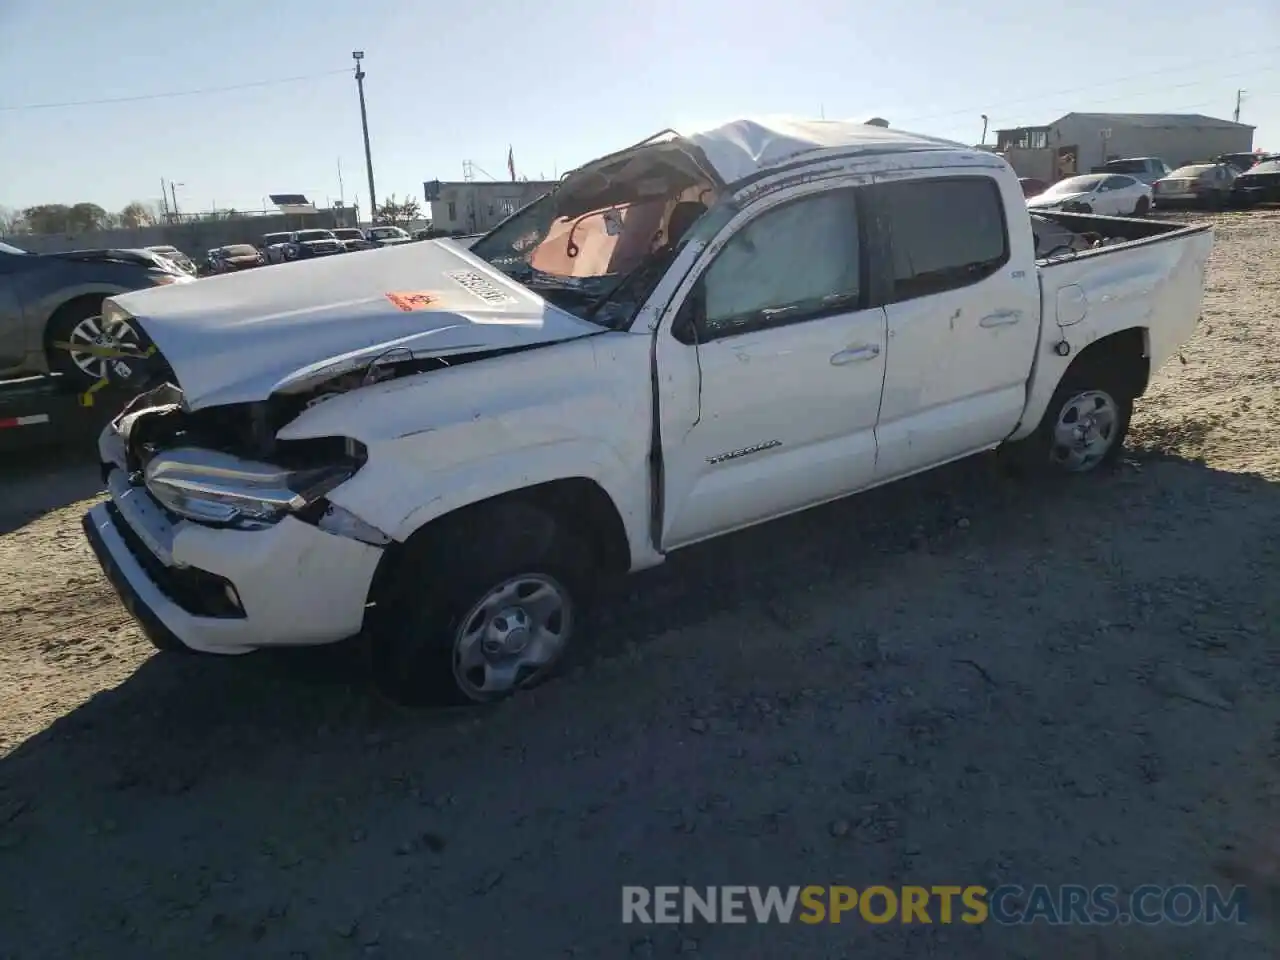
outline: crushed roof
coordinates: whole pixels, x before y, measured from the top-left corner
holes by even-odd
[[[700,148],[724,183],[733,183],[807,153],[825,150],[856,153],[863,152],[903,152],[925,150],[971,150],[969,146],[948,140],[862,123],[838,120],[818,120],[789,117],[759,117],[739,119],[699,132],[683,135],[684,139]]]

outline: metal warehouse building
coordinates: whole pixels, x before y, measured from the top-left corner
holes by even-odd
[[[1006,157],[1020,176],[1052,181],[1078,173],[1084,173],[1108,160],[1130,157],[1158,157],[1173,167],[1192,161],[1210,159],[1221,154],[1250,152],[1253,148],[1253,126],[1196,114],[1137,114],[1069,113],[1049,125],[997,130],[997,151]]]

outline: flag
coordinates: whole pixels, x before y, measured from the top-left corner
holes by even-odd
[[[508,158],[507,163],[509,174],[512,181],[516,181],[516,174],[514,164],[513,150],[511,146],[509,146]]]

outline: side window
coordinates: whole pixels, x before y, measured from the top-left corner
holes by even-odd
[[[701,277],[694,297],[699,302],[698,337],[702,341],[857,309],[860,293],[859,242],[854,190],[845,189],[802,198],[767,211],[737,230]]]
[[[1107,178],[1103,185],[1102,189],[1110,191],[1123,189],[1132,185],[1134,179],[1124,176],[1112,176]]]
[[[907,181],[885,184],[875,188],[882,205],[882,215],[890,237],[894,281],[891,303],[961,288],[979,282],[999,270],[1010,259],[1009,244],[1003,205],[997,183],[984,175],[944,179]]]

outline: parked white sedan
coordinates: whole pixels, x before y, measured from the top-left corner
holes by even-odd
[[[1117,216],[1144,216],[1151,207],[1152,191],[1150,186],[1132,176],[1115,174],[1086,174],[1065,179],[1056,183],[1043,193],[1027,200],[1027,206],[1032,209],[1050,209]]]

